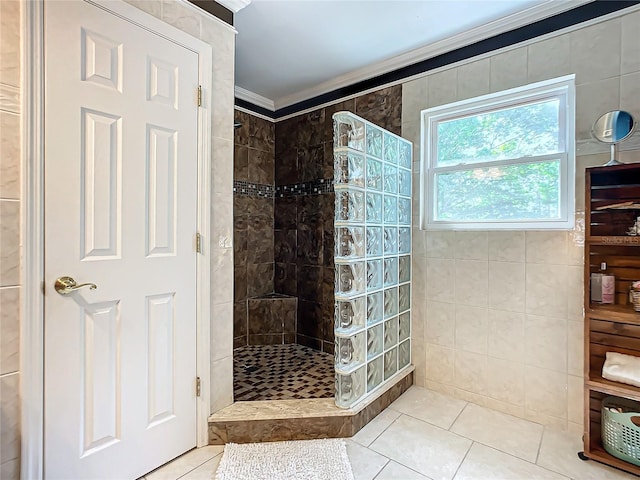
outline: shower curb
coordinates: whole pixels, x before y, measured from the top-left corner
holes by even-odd
[[[399,373],[399,377],[394,384],[382,390],[376,395],[350,409],[337,408],[331,399],[285,400],[245,402],[237,402],[217,412],[209,417],[209,445],[223,445],[227,443],[242,443],[351,437],[385,409],[412,385],[414,380],[413,365]]]

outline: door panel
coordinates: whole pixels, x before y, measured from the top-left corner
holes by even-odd
[[[197,172],[197,118],[198,54],[94,5],[77,0],[45,2],[45,476],[49,478],[137,478],[196,445],[195,353],[196,259],[195,252]],[[61,297],[52,287],[57,277],[65,275],[97,284],[97,290],[82,289]]]

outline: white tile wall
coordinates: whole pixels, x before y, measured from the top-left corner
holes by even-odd
[[[0,419],[0,478],[8,480],[18,479],[20,472],[20,419],[19,388],[21,371],[19,371],[20,319],[20,202],[21,120],[19,103],[20,89],[20,55],[21,29],[20,14],[21,4],[19,0],[0,1]]]
[[[414,361],[424,365],[424,381],[416,373],[416,382],[457,397],[508,413],[564,429],[580,430],[582,421],[583,327],[583,250],[580,235],[569,232],[513,231],[485,232],[414,231],[414,272],[423,268],[425,289],[414,288],[414,304],[423,305],[425,313],[422,317],[414,312],[413,320],[414,330],[423,330],[425,350],[414,355]],[[403,136],[414,142],[416,158],[420,158],[420,111],[429,107],[572,73],[577,74],[577,140],[588,139],[592,121],[607,110],[623,108],[640,118],[640,43],[636,40],[640,26],[640,11],[577,30],[416,79],[403,85]],[[579,155],[576,162],[576,202],[578,210],[584,210],[584,167],[605,164],[609,153]],[[640,162],[640,150],[621,152],[621,160]],[[414,197],[414,212],[419,212],[419,198]],[[416,245],[423,249],[416,255]]]

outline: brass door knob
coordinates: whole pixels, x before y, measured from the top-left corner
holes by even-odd
[[[90,290],[93,290],[97,289],[97,285],[90,283],[85,283],[78,285],[76,281],[72,277],[68,276],[62,276],[57,278],[54,284],[55,291],[62,295],[67,295],[83,287],[89,286]]]

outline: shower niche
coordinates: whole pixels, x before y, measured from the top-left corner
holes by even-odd
[[[411,235],[412,143],[349,112],[339,112],[333,115],[334,134],[335,246],[335,390],[336,406],[350,408],[402,374],[411,364]]]

